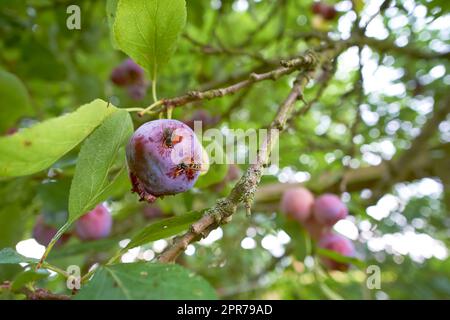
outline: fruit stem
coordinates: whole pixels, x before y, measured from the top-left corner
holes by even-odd
[[[167,118],[170,119],[172,118],[173,107],[171,106],[167,108]]]
[[[124,108],[125,111],[130,112],[141,112],[145,109],[143,108]]]
[[[158,106],[162,105],[163,104],[163,100],[160,100],[155,102],[148,107],[144,109],[136,108],[142,110],[138,112],[139,117],[140,116],[143,116],[145,114],[150,114],[152,113],[151,110]]]

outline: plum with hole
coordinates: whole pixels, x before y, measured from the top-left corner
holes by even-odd
[[[141,200],[152,203],[159,197],[181,193],[191,189],[204,169],[203,160],[203,148],[193,131],[185,124],[176,120],[160,119],[145,123],[136,130],[129,142],[126,149],[128,168],[132,186],[132,191],[138,194]]]
[[[324,194],[317,198],[314,203],[313,207],[313,211],[314,217],[318,223],[327,226],[332,226],[338,221],[347,217],[348,213],[347,206],[343,203],[339,197],[333,194]]]
[[[281,211],[285,213],[292,218],[298,221],[303,222],[309,218],[311,214],[311,209],[313,205],[314,201],[314,197],[312,193],[307,189],[302,187],[297,187],[299,188],[294,188],[284,191],[281,201]]]
[[[124,61],[111,72],[110,78],[113,83],[118,86],[123,87],[135,84],[144,83],[144,70],[131,59],[127,59]]]
[[[333,20],[337,16],[337,12],[334,6],[327,4],[323,2],[314,2],[311,7],[311,11],[316,15],[320,16],[324,19],[330,21],[328,20]]]
[[[75,226],[75,230],[76,234],[80,240],[96,240],[108,237],[111,231],[113,220],[110,211],[107,207],[102,204],[96,206],[93,210],[85,214],[77,220]]]
[[[345,237],[337,234],[329,233],[324,235],[323,235],[318,243],[318,247],[332,251],[333,251],[343,256],[350,257],[355,257],[355,249],[352,241]],[[335,270],[346,271],[349,267],[348,263],[339,262],[333,259],[326,257],[321,256],[322,263],[330,270]]]
[[[32,235],[35,240],[40,244],[44,246],[48,246],[48,245],[57,232],[56,228],[46,223],[43,215],[39,215],[36,220],[35,225],[33,229]],[[55,246],[60,246],[67,242],[71,235],[67,233],[62,235],[58,241],[56,242]]]

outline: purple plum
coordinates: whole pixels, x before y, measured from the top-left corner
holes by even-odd
[[[345,204],[341,201],[339,197],[333,194],[324,194],[319,197],[315,200],[313,207],[313,213],[316,220],[320,224],[328,226],[332,226],[338,221],[345,218],[348,214],[348,210]]]
[[[120,64],[120,65],[113,69],[110,78],[112,82],[118,86],[126,86],[136,84],[140,84],[144,83],[144,72],[142,68],[131,59],[127,59]]]
[[[176,120],[161,119],[148,122],[139,127],[132,136],[127,146],[126,152],[130,178],[133,186],[132,192],[136,192],[141,199],[151,203],[155,201],[157,197],[177,194],[191,189],[197,180],[202,169],[202,160],[203,150],[201,145],[194,133],[186,124]]]
[[[307,189],[302,187],[297,187],[299,188],[294,188],[284,191],[281,201],[281,211],[285,213],[292,218],[300,222],[304,222],[310,217],[311,211],[314,201],[314,197],[312,193]]]
[[[108,208],[101,204],[96,206],[93,210],[83,215],[80,219],[76,221],[75,230],[77,235],[79,239],[84,240],[94,240],[101,239],[106,237],[110,234],[113,222],[111,214]]]

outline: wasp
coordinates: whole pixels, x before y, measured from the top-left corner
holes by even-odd
[[[189,163],[185,163],[183,162],[174,167],[172,171],[169,175],[173,178],[176,178],[182,174],[185,174],[186,178],[190,180],[194,179],[195,175],[195,173],[203,170],[202,164],[198,163],[194,163],[193,158],[191,158],[191,162]]]

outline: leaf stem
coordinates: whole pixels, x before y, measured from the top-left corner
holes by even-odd
[[[45,260],[51,251],[52,249],[59,239],[70,226],[71,224],[72,223],[68,222],[62,226],[57,232],[48,245],[44,253],[39,262],[36,266],[36,270],[40,269],[43,265],[45,262]]]
[[[106,265],[110,265],[116,262],[120,257],[123,253],[123,249],[121,249],[115,254],[114,255],[114,256],[107,261]]]
[[[95,268],[91,270],[82,277],[80,281],[82,283],[86,282],[92,275],[97,269],[98,268]]]
[[[141,112],[145,109],[143,108],[124,108],[125,111],[130,112]]]
[[[63,276],[67,278],[69,276],[67,272],[60,268],[52,265],[46,262],[43,262],[42,267],[42,268],[50,270],[62,275]]]
[[[170,119],[172,118],[173,107],[171,106],[167,108],[167,118]]]
[[[154,102],[156,102],[158,101],[157,94],[157,72],[156,65],[155,65],[153,70],[152,85],[152,94]]]

